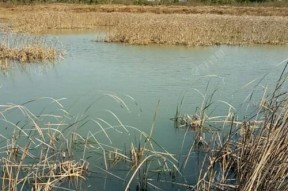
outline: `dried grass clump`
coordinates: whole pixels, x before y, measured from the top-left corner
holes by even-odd
[[[112,28],[106,39],[107,42],[117,42],[133,44],[163,44],[195,46],[229,44],[227,45],[252,44],[288,44],[288,39],[287,35],[288,27],[288,19],[284,17],[269,17],[247,16],[210,15],[166,15],[144,14],[124,14],[117,25]]]
[[[178,128],[183,128],[181,127],[189,128],[195,131],[199,129],[201,129],[201,125],[202,123],[201,119],[199,117],[195,115],[191,116],[187,114],[186,115],[180,116],[174,116],[176,117],[171,119],[175,122],[175,127]]]
[[[57,40],[53,39],[48,40],[45,36],[40,35],[36,36],[21,34],[14,33],[8,30],[1,36],[0,43],[0,60],[4,61],[0,63],[3,67],[7,66],[7,60],[21,62],[21,63],[42,62],[47,62],[45,61],[51,62],[55,61],[63,56],[63,51],[61,51]]]
[[[30,62],[45,61],[52,61],[58,58],[60,53],[53,48],[52,48],[39,45],[29,45],[19,48],[10,48],[5,45],[1,44],[0,45],[0,59],[3,60],[7,59],[12,60],[18,61],[24,63]]]

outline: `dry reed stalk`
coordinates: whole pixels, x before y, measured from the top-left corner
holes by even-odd
[[[144,152],[143,148],[141,148],[140,143],[138,147],[139,148],[135,148],[133,144],[132,142],[130,152],[130,156],[131,164],[133,168],[137,168],[142,161],[143,160],[143,156]]]
[[[12,132],[11,137],[7,136],[7,146],[0,148],[4,151],[1,156],[1,165],[2,171],[0,179],[1,179],[1,190],[17,191],[18,190],[54,190],[56,186],[58,188],[63,182],[68,181],[74,182],[76,184],[85,179],[86,173],[90,164],[84,159],[74,160],[70,152],[71,152],[66,136],[59,130],[63,125],[64,115],[62,116],[43,114],[44,117],[40,119],[32,113],[25,107],[21,105],[12,105],[1,105],[1,122],[4,122],[9,127],[14,128],[14,132]],[[28,121],[25,125],[20,128],[19,126],[22,122],[14,123],[6,119],[6,114],[15,110],[20,111]],[[40,120],[46,120],[43,118],[47,118],[53,121],[61,120],[59,124],[42,124]],[[52,99],[54,103],[61,105],[58,100]],[[62,111],[67,115],[67,112]]]
[[[224,143],[218,143],[219,148],[214,148],[213,152],[209,154],[209,162],[208,169],[203,171],[195,190],[227,190],[240,191],[263,190],[288,190],[288,154],[288,105],[287,92],[286,92],[288,72],[286,70],[288,63],[287,63],[278,81],[274,91],[265,100],[261,100],[258,114],[262,119],[262,123],[256,123],[253,121],[243,121],[240,127],[235,133],[230,133],[235,123],[231,121],[231,129],[229,134]]]

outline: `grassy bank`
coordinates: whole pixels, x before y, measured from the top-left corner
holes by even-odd
[[[135,44],[156,44],[189,45],[189,46],[202,45],[200,46],[227,44],[231,45],[248,44],[288,44],[288,39],[287,35],[288,27],[288,8],[263,7],[259,8],[249,7],[211,7],[207,6],[193,7],[170,7],[164,6],[156,7],[152,6],[148,7],[134,6],[109,5],[99,6],[60,4],[43,4],[45,5],[19,6],[7,8],[1,8],[0,17],[8,22],[13,30],[17,32],[48,33],[59,29],[78,30],[82,30],[91,29],[97,31],[98,27],[108,26],[109,31],[105,40],[107,42],[117,42]],[[166,14],[157,14],[159,13],[168,13]]]

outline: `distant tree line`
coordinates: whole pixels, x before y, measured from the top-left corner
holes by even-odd
[[[182,4],[198,3],[223,4],[244,3],[254,3],[275,2],[279,2],[283,1],[284,2],[288,2],[288,0],[0,0],[1,3],[25,4],[42,3],[58,3],[56,2],[63,3],[73,3],[94,4],[177,4],[181,3]]]

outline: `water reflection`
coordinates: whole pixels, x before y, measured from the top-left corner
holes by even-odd
[[[4,72],[5,71],[9,68],[8,59],[0,59],[0,70]]]
[[[10,79],[14,78],[13,70],[16,70],[27,76],[36,75],[43,76],[47,75],[48,72],[52,70],[55,70],[55,65],[58,63],[45,62],[47,63],[21,63],[16,61],[12,61],[8,59],[0,59],[0,72],[6,77],[10,76]]]

